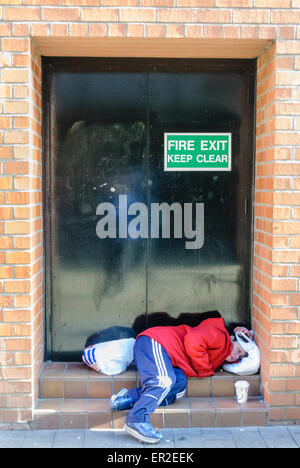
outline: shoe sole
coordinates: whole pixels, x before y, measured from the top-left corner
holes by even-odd
[[[129,433],[131,435],[138,440],[142,442],[150,443],[154,444],[159,442],[162,440],[160,439],[155,439],[144,436],[138,432],[126,425],[124,427],[125,431]]]

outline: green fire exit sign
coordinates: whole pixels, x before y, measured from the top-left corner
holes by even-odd
[[[231,133],[164,133],[164,171],[231,171]]]

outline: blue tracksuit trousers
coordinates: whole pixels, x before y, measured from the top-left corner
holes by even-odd
[[[170,356],[160,344],[154,340],[146,336],[142,336],[137,339],[134,349],[134,359],[140,375],[142,387],[129,390],[131,396],[135,402],[127,417],[127,422],[150,422],[150,414],[154,412],[158,406],[165,406],[184,396],[187,384],[187,379],[184,373],[181,369],[173,367]]]

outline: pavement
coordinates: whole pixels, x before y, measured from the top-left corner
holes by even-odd
[[[164,440],[158,444],[152,445],[140,443],[134,439],[123,430],[84,430],[80,429],[56,430],[22,430],[0,431],[0,448],[99,448],[106,449],[103,453],[109,463],[108,456],[117,457],[119,453],[108,449],[127,449],[123,453],[129,453],[131,448],[135,449],[131,453],[137,453],[137,449],[146,448],[151,448],[152,450],[166,452],[166,448],[179,452],[183,449],[226,448],[300,448],[300,426],[280,426],[213,428],[163,429]],[[129,461],[125,459],[119,460],[124,462]],[[135,464],[139,463],[138,459]]]

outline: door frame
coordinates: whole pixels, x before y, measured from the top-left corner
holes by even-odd
[[[249,250],[245,267],[249,290],[247,305],[249,326],[251,321],[252,299],[253,256],[254,208],[255,143],[255,136],[256,68],[256,59],[223,59],[145,58],[124,58],[50,57],[42,57],[42,70],[43,138],[43,195],[44,201],[43,205],[44,243],[45,288],[44,295],[45,325],[45,360],[52,360],[52,319],[53,315],[52,272],[52,245],[53,233],[51,229],[51,221],[52,193],[53,183],[54,133],[52,125],[52,118],[55,101],[52,76],[54,71],[70,71],[80,73],[91,69],[95,72],[108,71],[144,72],[157,71],[176,73],[184,71],[185,73],[198,71],[223,73],[230,72],[243,72],[245,83],[243,89],[246,90],[242,98],[245,107],[243,123],[241,127],[241,141],[245,143],[244,151],[251,155],[250,191],[244,203],[248,221],[248,227],[247,231]],[[243,290],[247,287],[243,284]]]

